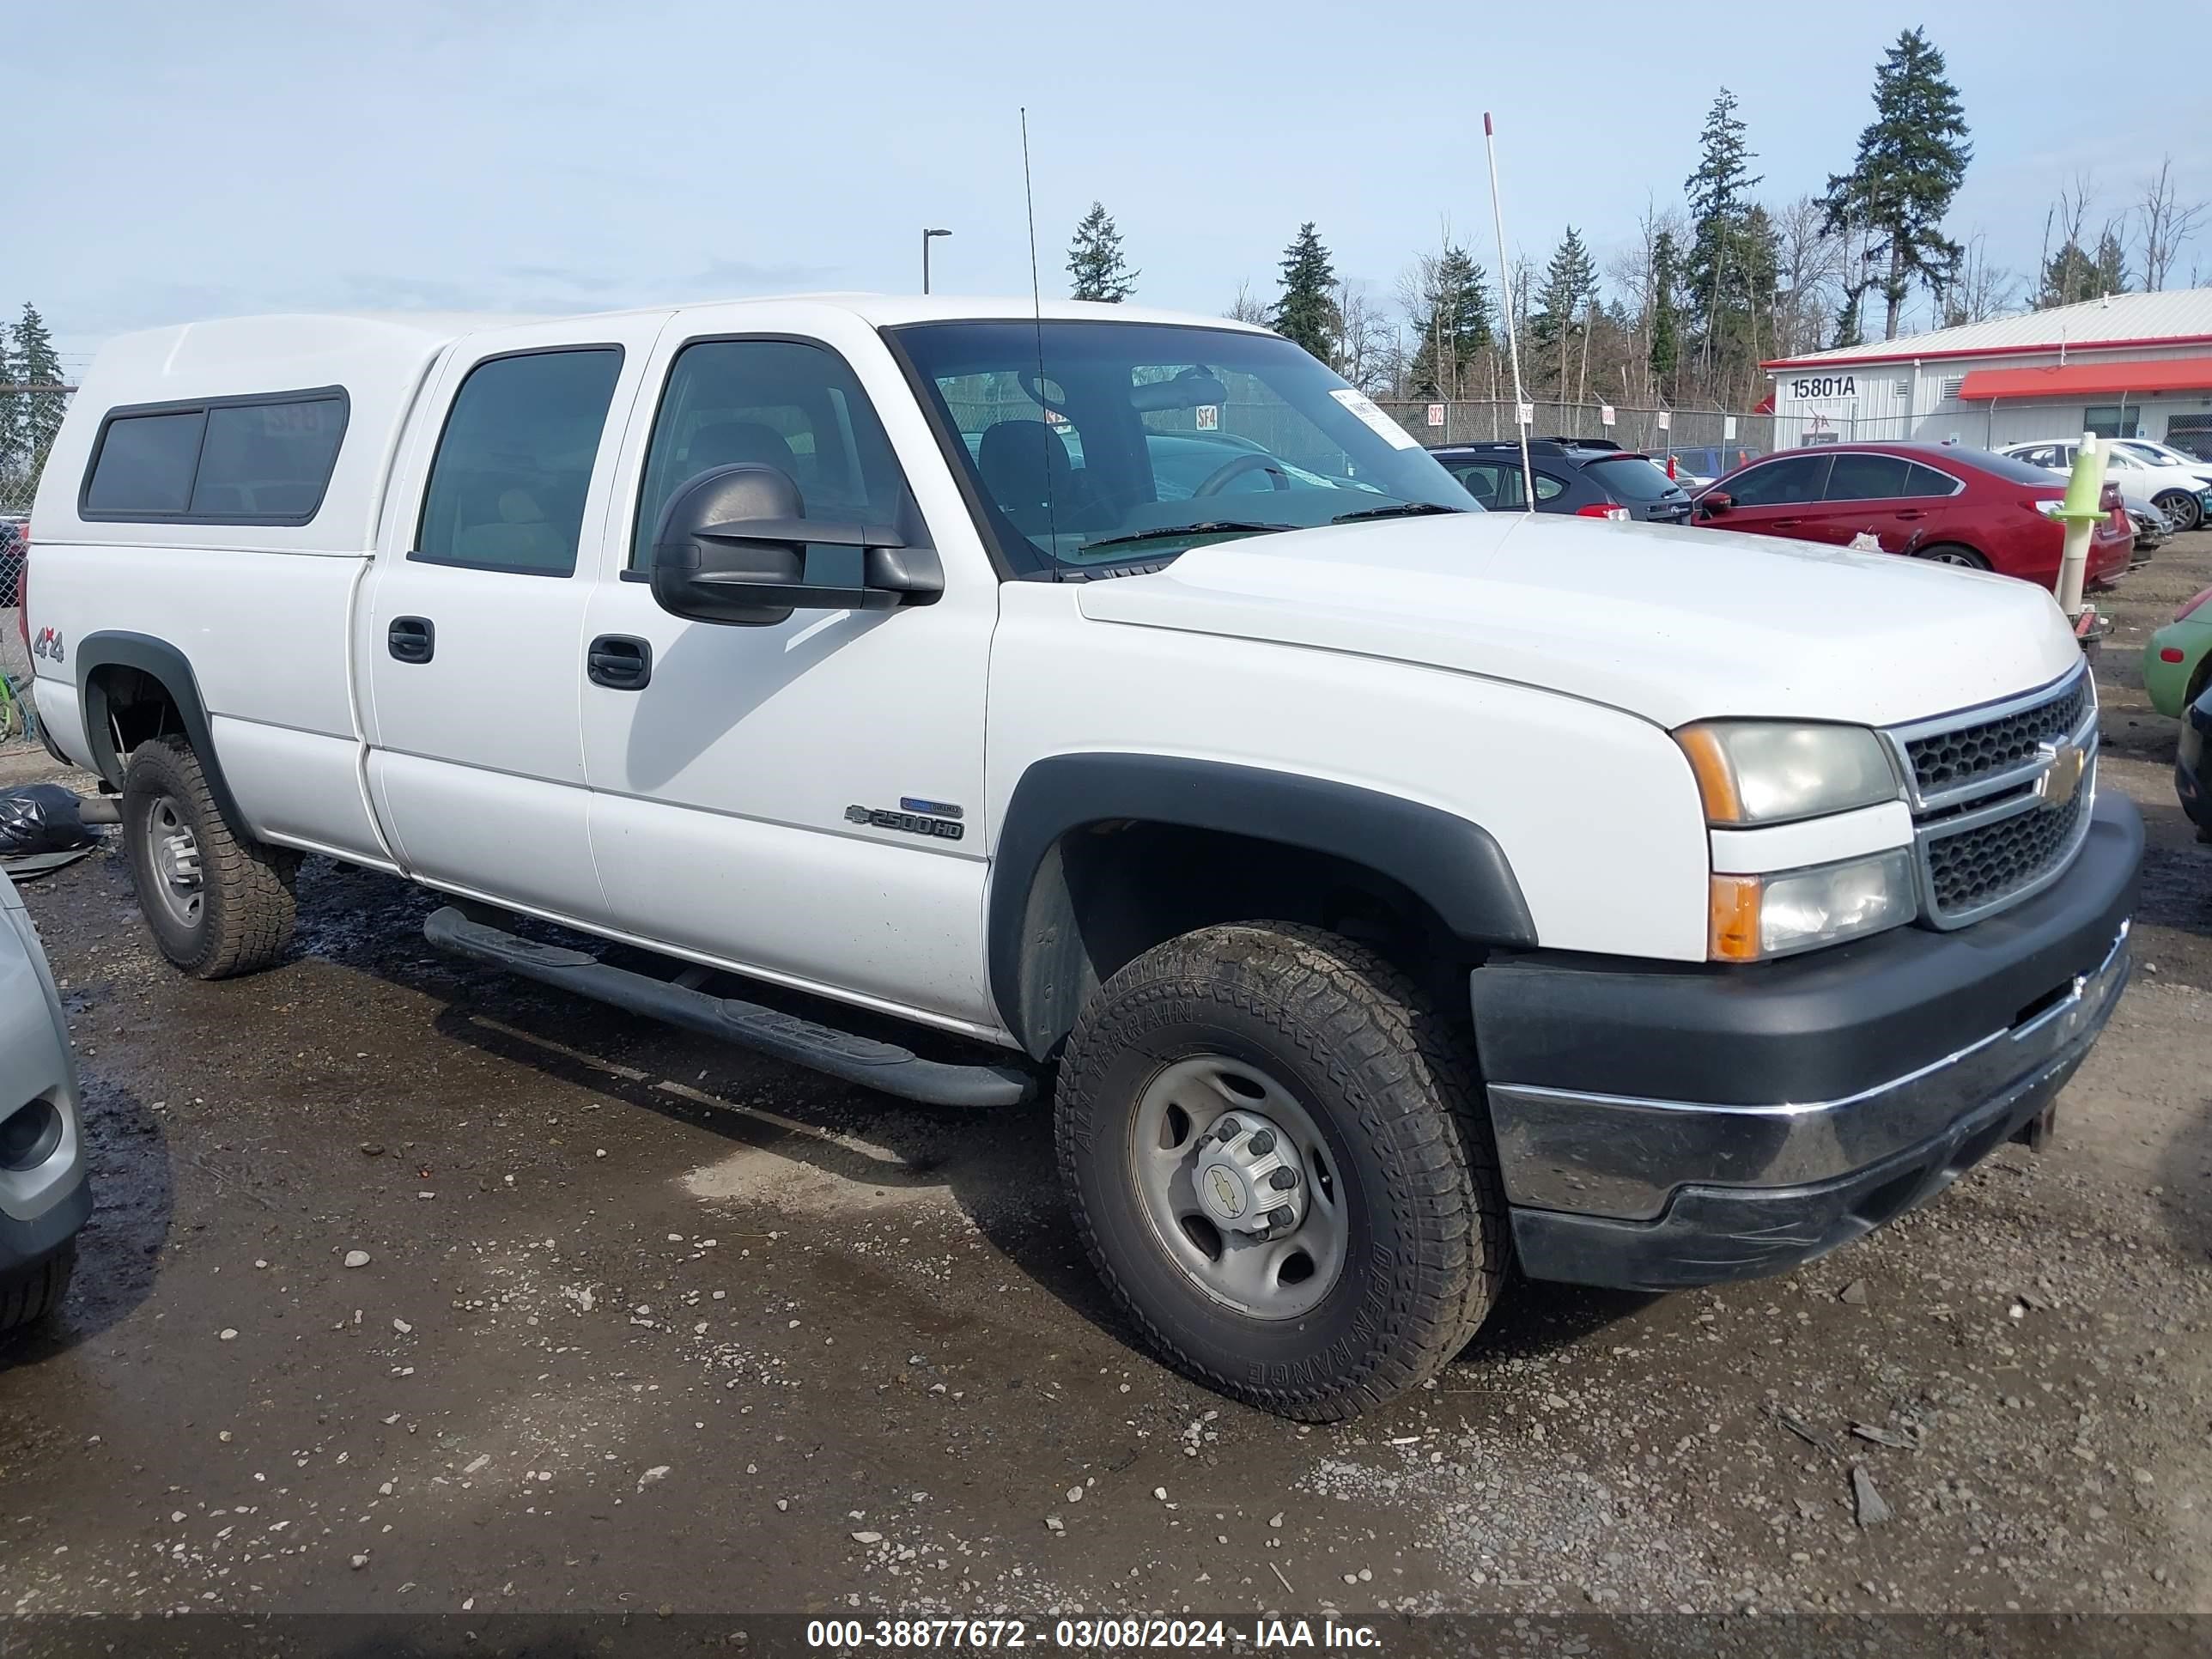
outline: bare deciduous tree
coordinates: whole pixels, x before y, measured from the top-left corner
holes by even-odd
[[[2182,203],[2172,179],[2172,159],[2170,154],[2163,156],[2157,176],[2145,183],[2135,207],[2140,230],[2138,245],[2145,292],[2160,291],[2174,265],[2179,249],[2193,236],[2209,204],[2204,202]]]
[[[1965,243],[1954,281],[1943,289],[1936,325],[1944,328],[1983,321],[2014,311],[2018,304],[2019,277],[2014,271],[1990,262],[1985,235],[1977,231]]]
[[[1232,320],[1264,325],[1268,324],[1270,309],[1267,303],[1252,294],[1249,280],[1240,282],[1236,296],[1224,315]]]
[[[1400,354],[1397,331],[1364,285],[1340,280],[1334,295],[1340,323],[1334,365],[1344,379],[1364,392],[1387,390]]]

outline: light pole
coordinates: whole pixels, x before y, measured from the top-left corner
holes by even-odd
[[[922,229],[922,293],[927,295],[930,291],[930,243],[933,239],[949,236],[952,234],[949,229],[931,228]]]

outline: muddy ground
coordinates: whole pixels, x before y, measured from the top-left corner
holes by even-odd
[[[154,957],[118,856],[100,855],[27,890],[66,994],[86,1076],[99,1206],[64,1316],[0,1365],[0,1611],[944,1612],[1688,1609],[2212,1611],[2212,855],[2189,837],[2168,781],[2174,726],[2148,711],[2134,664],[2145,633],[2212,576],[2212,532],[2174,542],[2112,602],[2103,782],[2141,801],[2152,830],[2136,984],[2065,1099],[2051,1151],[2007,1147],[1930,1206],[1784,1279],[1663,1299],[1521,1285],[1436,1386],[1352,1426],[1308,1430],[1231,1406],[1175,1378],[1136,1352],[1083,1262],[1058,1193],[1042,1112],[974,1116],[911,1108],[437,957],[420,941],[429,900],[389,879],[310,864],[296,951],[276,972],[221,986],[180,979]],[[1865,1527],[1854,1511],[1853,1468],[1894,1514]]]

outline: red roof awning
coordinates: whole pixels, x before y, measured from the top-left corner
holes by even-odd
[[[2075,363],[2063,366],[1973,370],[1966,375],[1959,396],[1963,401],[2002,398],[2045,398],[2106,394],[2114,395],[2212,389],[2212,356]]]

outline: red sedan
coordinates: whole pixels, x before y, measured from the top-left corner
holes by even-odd
[[[1999,573],[2056,586],[2065,526],[2050,515],[2066,494],[2063,478],[2005,456],[1954,446],[1887,442],[1825,445],[1771,455],[1725,475],[1695,497],[1693,523],[1838,546],[1870,536],[1884,550]],[[2107,517],[2094,531],[2085,577],[2089,586],[2108,586],[2128,568],[2134,534],[2115,485],[2107,483],[2101,501]]]

